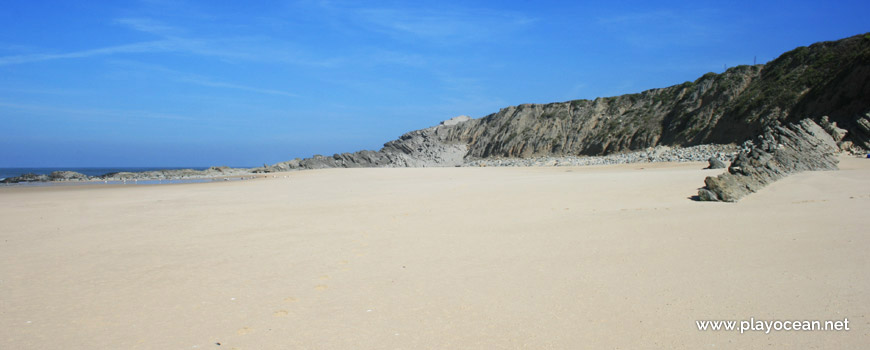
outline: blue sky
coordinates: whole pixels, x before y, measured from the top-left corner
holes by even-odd
[[[377,148],[407,131],[427,127],[456,115],[485,116],[505,106],[617,95],[676,84],[738,64],[764,63],[795,47],[870,31],[866,18],[870,5],[867,1],[715,1],[668,2],[634,1],[588,2],[474,1],[393,2],[323,1],[219,1],[145,0],[141,1],[9,1],[2,6],[0,24],[0,167],[73,166],[251,166],[308,156]]]

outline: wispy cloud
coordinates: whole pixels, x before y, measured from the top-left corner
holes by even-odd
[[[0,87],[0,91],[11,93],[38,95],[87,95],[92,93],[92,91],[81,89],[66,89],[54,88],[32,87],[23,87],[19,85],[13,86],[4,86]]]
[[[722,26],[714,25],[718,11],[711,9],[698,9],[696,10],[656,10],[643,12],[625,13],[598,18],[597,24],[620,39],[633,46],[645,48],[655,48],[673,45],[694,45],[708,43],[716,40],[720,32],[714,29]]]
[[[129,28],[138,31],[163,36],[171,36],[178,33],[178,29],[177,28],[170,26],[158,21],[148,18],[119,18],[114,21],[115,23]]]
[[[355,31],[361,30],[388,35],[395,39],[408,41],[423,40],[431,44],[446,45],[474,43],[494,39],[505,34],[516,34],[516,31],[536,22],[536,19],[519,13],[495,9],[463,7],[457,6],[445,7],[361,6],[356,3],[325,1],[304,2],[305,3],[327,13],[327,18],[334,23],[338,22],[353,27]]]
[[[61,59],[86,58],[90,57],[129,53],[164,52],[174,50],[178,43],[172,40],[158,40],[93,49],[63,53],[51,54],[38,54],[16,55],[0,57],[0,66],[5,65],[21,64]]]
[[[112,22],[128,29],[157,36],[157,40],[148,41],[61,53],[39,53],[18,55],[0,56],[0,66],[31,63],[44,61],[146,53],[180,53],[215,58],[232,62],[258,62],[288,64],[305,66],[329,67],[339,64],[341,60],[332,57],[326,58],[313,57],[291,43],[264,36],[197,36],[186,34],[186,29],[168,25],[150,18],[121,18]]]
[[[602,17],[598,19],[598,23],[603,24],[626,25],[648,24],[658,22],[674,20],[680,18],[673,11],[667,10],[653,10],[655,11],[627,13],[622,13],[607,17]]]
[[[183,83],[215,88],[239,90],[263,94],[290,97],[301,97],[298,94],[282,90],[261,88],[218,80],[213,78],[197,74],[188,73],[168,68],[161,65],[149,64],[135,61],[123,60],[114,60],[110,62],[124,70],[130,70],[138,72],[147,72],[160,74],[161,78],[178,82]]]
[[[361,63],[394,64],[409,66],[421,66],[428,63],[429,58],[406,49],[399,50],[377,47],[370,51],[359,48],[348,52],[323,54],[322,50],[266,35],[245,36],[242,30],[240,35],[223,35],[204,30],[217,23],[197,23],[197,33],[183,26],[169,24],[159,19],[147,17],[121,17],[110,22],[121,28],[154,36],[153,40],[64,52],[30,52],[26,54],[0,56],[0,66],[34,63],[48,61],[114,56],[134,56],[138,54],[186,54],[218,59],[227,62],[245,62],[283,64],[307,67],[326,68],[339,68]],[[438,45],[468,44],[478,42],[489,42],[496,38],[504,38],[536,20],[518,14],[494,10],[459,8],[444,10],[426,10],[403,8],[340,7],[332,3],[321,3],[316,5],[328,9],[331,18],[344,18],[340,20],[349,32],[362,30],[390,36],[394,39],[409,42],[419,40]]]
[[[372,48],[365,53],[354,57],[354,61],[359,62],[367,62],[373,64],[379,64],[396,65],[416,67],[426,67],[432,63],[432,57],[410,52],[394,50],[385,50],[374,48]]]
[[[236,84],[224,82],[209,80],[209,79],[193,75],[188,75],[176,79],[176,81],[203,86],[239,90],[257,93],[290,97],[299,97],[298,94],[277,90],[259,88]]]
[[[445,10],[424,10],[393,8],[365,8],[356,11],[358,17],[372,29],[394,35],[429,40],[443,44],[448,43],[468,43],[492,38],[500,34],[508,33],[520,27],[533,22],[535,20],[514,14],[488,10],[461,9]]]

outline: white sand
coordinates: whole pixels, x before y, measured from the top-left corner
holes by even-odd
[[[694,202],[688,199],[713,171],[700,169],[704,164],[640,164],[624,166],[568,168],[337,169],[288,173],[286,178],[203,184],[100,187],[0,188],[0,349],[570,349],[867,348],[870,338],[870,161],[844,157],[840,171],[803,173],[783,180],[735,204]],[[765,320],[850,319],[849,332],[698,332],[694,320],[727,319],[740,320],[752,317]]]

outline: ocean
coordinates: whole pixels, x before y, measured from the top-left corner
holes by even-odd
[[[47,175],[54,171],[63,171],[65,170],[78,172],[90,176],[94,176],[117,172],[137,172],[159,170],[184,169],[205,170],[209,167],[83,167],[79,168],[71,167],[52,167],[50,168],[0,168],[0,179],[18,176],[27,173],[43,174]]]

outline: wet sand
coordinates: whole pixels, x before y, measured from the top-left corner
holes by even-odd
[[[337,169],[296,172],[248,181],[146,186],[68,186],[0,188],[0,349],[286,349],[536,349],[741,348],[746,349],[861,348],[870,343],[870,220],[870,160],[842,158],[840,172],[807,172],[786,178],[735,204],[691,201],[705,176],[717,174],[700,163],[666,163],[587,167],[511,168]],[[850,332],[699,332],[695,320],[740,320],[752,318],[766,320],[850,320]]]

